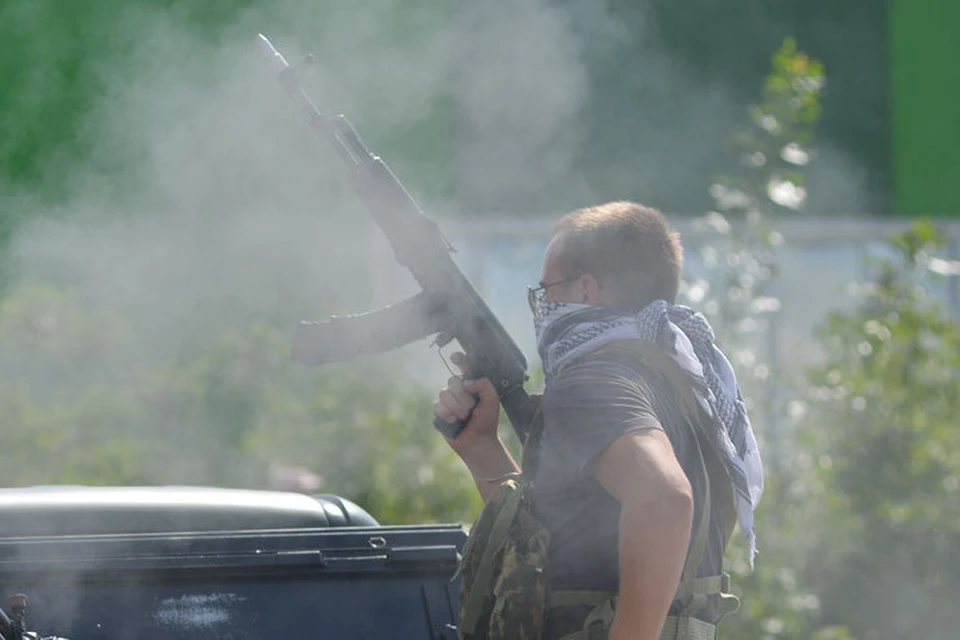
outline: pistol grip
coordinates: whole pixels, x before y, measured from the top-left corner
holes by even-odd
[[[467,420],[457,420],[453,423],[445,421],[438,417],[435,417],[432,425],[448,439],[453,440],[459,435],[466,426]]]

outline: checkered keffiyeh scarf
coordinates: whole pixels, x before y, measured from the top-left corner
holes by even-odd
[[[737,514],[740,527],[747,537],[751,567],[756,547],[753,512],[759,502],[763,489],[763,469],[756,441],[731,364],[716,345],[714,332],[704,316],[687,307],[675,305],[660,300],[652,303],[636,315],[628,315],[609,308],[568,303],[542,302],[535,316],[538,347],[547,380],[551,377],[562,364],[616,339],[635,338],[653,342],[675,357],[684,368],[701,377],[709,391],[708,402],[723,427],[714,434],[716,448],[722,454],[735,489]]]

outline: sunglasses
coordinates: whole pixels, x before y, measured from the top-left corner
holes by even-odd
[[[537,306],[544,298],[548,289],[578,280],[583,274],[535,287],[527,287],[527,301],[532,313],[536,313]]]

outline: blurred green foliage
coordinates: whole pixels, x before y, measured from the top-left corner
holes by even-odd
[[[739,132],[734,141],[734,146],[739,155],[739,172],[721,176],[710,190],[717,207],[749,215],[754,212],[779,213],[802,210],[807,201],[804,168],[811,159],[811,147],[821,112],[820,100],[826,83],[823,64],[797,49],[795,41],[788,38],[771,59],[771,71],[765,80],[761,102],[749,109],[751,126]]]
[[[737,542],[729,555],[734,584],[744,608],[723,623],[721,636],[735,638],[903,640],[916,637],[955,638],[960,616],[953,603],[960,588],[960,566],[955,551],[960,545],[960,462],[957,422],[960,411],[960,325],[942,305],[943,279],[960,275],[960,264],[939,256],[947,249],[944,232],[923,220],[895,236],[865,265],[872,277],[849,288],[855,305],[826,317],[814,338],[825,360],[800,381],[788,379],[786,371],[770,371],[758,357],[758,319],[763,312],[778,313],[779,305],[768,296],[777,275],[776,214],[786,208],[770,185],[781,179],[801,189],[806,160],[815,161],[815,151],[805,147],[818,115],[817,98],[824,71],[789,42],[775,56],[762,103],[752,111],[753,126],[737,139],[746,170],[737,177],[722,176],[712,188],[719,211],[706,216],[703,223],[717,232],[705,262],[713,267],[705,282],[688,283],[688,289],[705,296],[748,395],[767,465],[766,492],[756,515],[760,549],[755,570],[749,571]],[[784,172],[765,160],[772,157],[789,160],[783,150],[804,151],[803,162]],[[751,162],[751,146],[761,155]]]
[[[478,504],[471,478],[430,424],[431,407],[424,394],[378,368],[366,364],[311,371],[289,363],[289,337],[273,326],[255,326],[226,333],[217,342],[189,357],[145,362],[136,356],[143,348],[126,318],[83,302],[66,290],[34,285],[10,293],[0,305],[0,382],[0,440],[6,453],[0,469],[0,485],[59,484],[204,484],[266,488],[271,470],[275,465],[302,466],[322,475],[321,490],[350,496],[386,523],[471,520]]]
[[[784,212],[803,210],[805,168],[814,155],[811,145],[820,112],[820,96],[825,83],[823,64],[801,52],[790,38],[771,56],[771,69],[764,83],[761,100],[749,109],[749,124],[735,135],[733,148],[738,157],[738,171],[718,176],[709,189],[715,208],[698,222],[710,237],[699,256],[707,270],[700,279],[684,283],[686,300],[704,311],[716,329],[718,342],[731,357],[765,458],[765,494],[755,515],[759,549],[754,570],[748,566],[742,539],[736,537],[728,554],[728,569],[734,578],[733,589],[742,599],[742,609],[721,623],[721,636],[733,638],[799,640],[845,640],[852,637],[845,625],[826,622],[818,593],[805,581],[803,545],[806,511],[788,506],[788,496],[797,489],[789,457],[781,453],[791,449],[781,431],[787,426],[782,418],[787,399],[778,392],[784,385],[784,372],[776,371],[761,357],[765,346],[762,342],[781,306],[774,294],[778,270],[778,250],[784,239],[776,229],[776,218]]]
[[[937,256],[946,247],[943,231],[923,220],[890,238],[883,255],[869,261],[872,277],[850,287],[857,303],[850,309],[829,314],[815,336],[825,355],[824,361],[809,372],[808,383],[791,398],[798,418],[780,443],[786,453],[768,478],[767,490],[757,514],[761,548],[755,572],[747,573],[742,562],[734,557],[735,584],[744,601],[744,609],[724,623],[723,636],[734,638],[853,638],[895,640],[918,638],[954,639],[960,616],[954,604],[960,588],[960,567],[955,550],[960,547],[960,465],[957,421],[960,414],[960,326],[934,294],[942,278],[960,274],[960,264]]]
[[[946,248],[943,232],[928,222],[919,222],[890,239],[887,255],[872,262],[873,278],[856,289],[858,304],[854,311],[830,314],[818,334],[828,356],[823,365],[812,371],[808,396],[809,415],[800,433],[812,496],[820,502],[820,516],[809,524],[815,541],[806,570],[817,582],[829,618],[846,621],[862,638],[955,638],[960,619],[955,599],[960,588],[960,465],[960,327],[933,294],[939,278],[958,272],[958,264],[936,256]]]
[[[798,49],[793,39],[787,39],[771,58],[771,69],[765,81],[760,102],[749,108],[749,123],[734,135],[733,146],[739,170],[717,176],[708,189],[715,209],[697,221],[698,227],[710,233],[710,241],[699,253],[709,275],[699,280],[685,283],[684,292],[689,301],[702,308],[717,327],[721,343],[736,353],[747,354],[753,338],[763,326],[759,320],[779,311],[779,301],[771,295],[771,287],[777,276],[776,252],[784,238],[775,228],[776,217],[785,212],[802,212],[806,201],[805,168],[815,154],[811,146],[820,112],[820,97],[825,84],[824,65]],[[768,366],[749,356],[740,359],[749,380],[765,381],[770,374]]]

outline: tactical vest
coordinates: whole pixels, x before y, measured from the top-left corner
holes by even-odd
[[[583,605],[592,607],[580,630],[565,636],[560,640],[606,640],[617,605],[616,592],[551,590],[543,572],[549,560],[549,532],[534,516],[529,488],[522,473],[503,478],[472,528],[461,559],[460,636],[462,640],[539,640],[550,608]],[[739,608],[739,599],[729,593],[729,575],[695,577],[706,550],[712,509],[721,508],[725,548],[736,521],[731,481],[704,430],[716,427],[700,405],[689,376],[672,357],[651,342],[625,338],[606,345],[600,350],[627,351],[643,362],[647,370],[663,377],[680,403],[685,422],[695,436],[691,439],[705,480],[700,515],[687,554],[674,602],[677,613],[667,617],[660,636],[661,640],[716,640],[718,627],[694,616],[707,606],[709,596],[719,597],[721,618]],[[524,447],[522,469],[531,471],[543,428],[542,416],[538,413]]]

